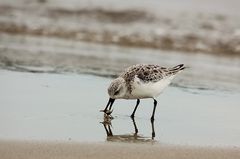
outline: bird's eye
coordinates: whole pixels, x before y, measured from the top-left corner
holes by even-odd
[[[119,90],[115,92],[114,95],[118,95],[119,94]]]

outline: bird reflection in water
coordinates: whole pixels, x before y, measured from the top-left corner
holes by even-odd
[[[134,133],[129,134],[115,135],[112,131],[112,122],[110,122],[114,119],[109,115],[104,114],[104,121],[100,123],[102,123],[106,132],[107,138],[106,140],[108,141],[115,142],[122,142],[139,143],[154,143],[157,142],[153,139],[155,138],[154,121],[151,121],[152,134],[151,137],[145,137],[141,135],[138,134],[138,130],[137,125],[134,118],[132,118],[131,117],[134,128]]]

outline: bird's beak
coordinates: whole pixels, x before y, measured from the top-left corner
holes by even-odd
[[[116,99],[110,98],[109,99],[110,104],[109,102],[110,107],[111,107],[115,100]]]
[[[106,112],[104,113],[111,112],[112,111],[110,111],[113,104],[115,100],[116,99],[110,98],[109,99],[109,100],[104,110],[101,110],[101,112]],[[108,111],[108,109],[109,105],[110,107]],[[111,114],[112,113],[110,113],[110,114]]]

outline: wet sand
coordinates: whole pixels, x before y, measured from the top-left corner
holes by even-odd
[[[183,145],[229,147],[240,146],[240,128],[238,125],[240,120],[239,111],[239,105],[240,93],[232,91],[206,90],[171,86],[165,90],[163,94],[157,98],[158,102],[155,118],[155,122],[151,125],[150,118],[154,102],[150,99],[141,100],[141,102],[134,121],[131,120],[130,115],[135,105],[136,100],[117,100],[114,105],[113,120],[107,126],[103,117],[103,113],[98,111],[104,108],[108,100],[107,89],[111,79],[90,75],[67,73],[63,74],[55,73],[42,73],[20,72],[4,70],[0,70],[0,130],[0,139],[8,140],[47,141],[51,142],[54,141],[95,142],[116,142],[133,143]],[[155,136],[152,135],[154,127],[155,132]],[[137,126],[138,132],[134,131]],[[113,134],[109,134],[110,130]]]
[[[13,141],[0,141],[0,151],[1,159],[17,159],[21,158],[30,159],[41,159],[45,158],[66,159],[84,158],[85,159],[103,159],[107,158],[110,159],[121,158],[128,159],[137,158],[141,159],[145,158],[154,159],[176,159],[174,158],[183,159],[206,159],[210,158],[225,159],[236,159],[240,158],[240,148],[219,148],[185,147],[178,146],[156,145],[134,144],[112,143],[79,143],[69,142],[65,143],[59,142],[35,142]]]

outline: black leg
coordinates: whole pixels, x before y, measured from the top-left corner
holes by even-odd
[[[135,113],[140,102],[139,98],[138,100],[137,98],[137,102],[133,112],[131,115],[131,118],[134,118],[135,114]]]
[[[154,105],[153,112],[151,118],[152,123],[154,121],[154,117],[157,104],[157,102],[154,98]]]
[[[155,136],[154,121],[154,120],[151,121],[152,131],[152,140],[154,140]]]
[[[138,129],[134,118],[132,118],[132,119],[134,126],[135,133],[133,134],[137,135],[138,131]]]

